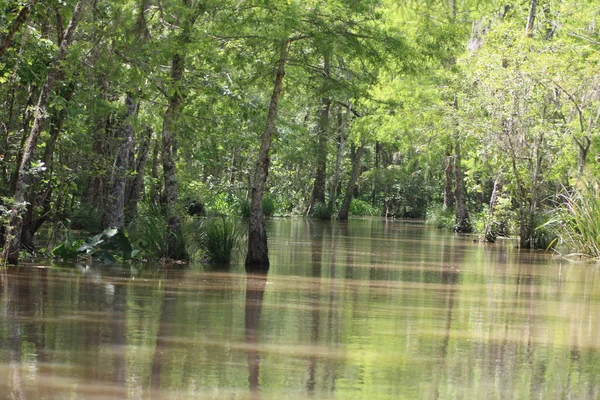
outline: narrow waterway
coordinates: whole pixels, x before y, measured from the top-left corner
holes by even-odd
[[[600,397],[600,278],[598,265],[563,263],[542,252],[519,252],[510,241],[489,246],[416,224],[370,219],[326,223],[293,219],[270,221],[271,270],[267,276],[248,276],[239,264],[230,271],[214,271],[202,265],[167,270],[158,265],[137,267],[34,265],[0,270],[0,399],[84,399],[293,398],[446,399],[563,398],[596,399]]]

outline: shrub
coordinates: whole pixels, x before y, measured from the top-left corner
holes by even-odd
[[[263,196],[262,204],[263,214],[267,217],[273,216],[276,208],[275,201],[268,195]],[[242,217],[246,218],[250,217],[251,209],[251,199],[243,199],[238,201],[238,206],[240,214]]]
[[[319,219],[324,220],[330,220],[333,214],[333,209],[329,207],[325,204],[321,202],[317,202],[319,203],[316,203],[312,211],[312,216]]]
[[[132,236],[142,251],[144,258],[159,259],[167,256],[167,222],[163,214],[161,207],[154,204],[146,203],[140,203],[138,213],[132,224]]]
[[[432,204],[427,208],[426,217],[426,223],[440,229],[444,229],[450,231],[454,229],[455,223],[455,214],[454,209],[450,208],[445,208],[440,204]]]
[[[352,199],[349,210],[349,215],[356,216],[378,216],[382,214],[379,208],[372,205],[368,202],[363,200],[357,199]]]
[[[101,217],[98,211],[94,208],[88,206],[84,204],[80,204],[72,213],[70,217],[70,228],[78,230],[84,230],[88,232],[97,232],[102,228],[101,223]]]
[[[262,205],[263,213],[266,217],[270,217],[274,215],[276,208],[275,202],[273,198],[267,195],[264,195],[262,201]]]

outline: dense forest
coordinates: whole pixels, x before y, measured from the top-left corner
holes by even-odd
[[[519,237],[520,248],[550,248],[592,257],[600,256],[600,202],[597,191],[600,154],[600,5],[594,0],[537,0],[502,2],[491,0],[404,1],[384,0],[0,0],[0,204],[4,259],[10,263],[47,251],[37,237],[82,230],[92,235],[117,227],[121,242],[130,240],[147,259],[153,256],[182,260],[192,257],[191,242],[207,219],[194,217],[212,215],[214,229],[239,238],[239,224],[224,216],[244,216],[248,268],[269,268],[265,216],[281,215],[343,220],[354,214],[419,219],[491,242],[502,236]],[[69,247],[82,247],[68,235],[57,256],[65,255]]]

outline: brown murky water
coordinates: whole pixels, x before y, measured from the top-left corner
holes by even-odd
[[[239,266],[228,272],[209,271],[202,266],[166,271],[156,266],[142,270],[101,267],[44,267],[11,269],[0,271],[0,399],[69,399],[308,398],[454,398],[458,399],[551,398],[599,399],[600,395],[600,273],[597,265],[561,263],[542,253],[520,253],[510,244],[484,245],[414,224],[368,220],[326,224],[299,220],[274,220],[269,228],[272,266],[268,276],[247,276]]]

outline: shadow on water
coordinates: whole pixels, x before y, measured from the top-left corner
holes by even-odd
[[[169,349],[168,348],[169,338],[177,333],[173,331],[173,320],[177,307],[178,288],[177,287],[178,280],[175,278],[180,276],[180,271],[165,268],[164,276],[161,280],[162,288],[162,299],[158,330],[156,336],[156,341],[155,348],[151,364],[151,399],[160,399],[161,380],[161,376]]]
[[[247,356],[248,378],[248,382],[251,398],[256,399],[260,398],[260,386],[259,382],[260,364],[260,352],[258,346],[258,338],[260,330],[260,319],[266,284],[267,274],[247,274],[246,279],[245,312],[245,338],[248,349]]]

